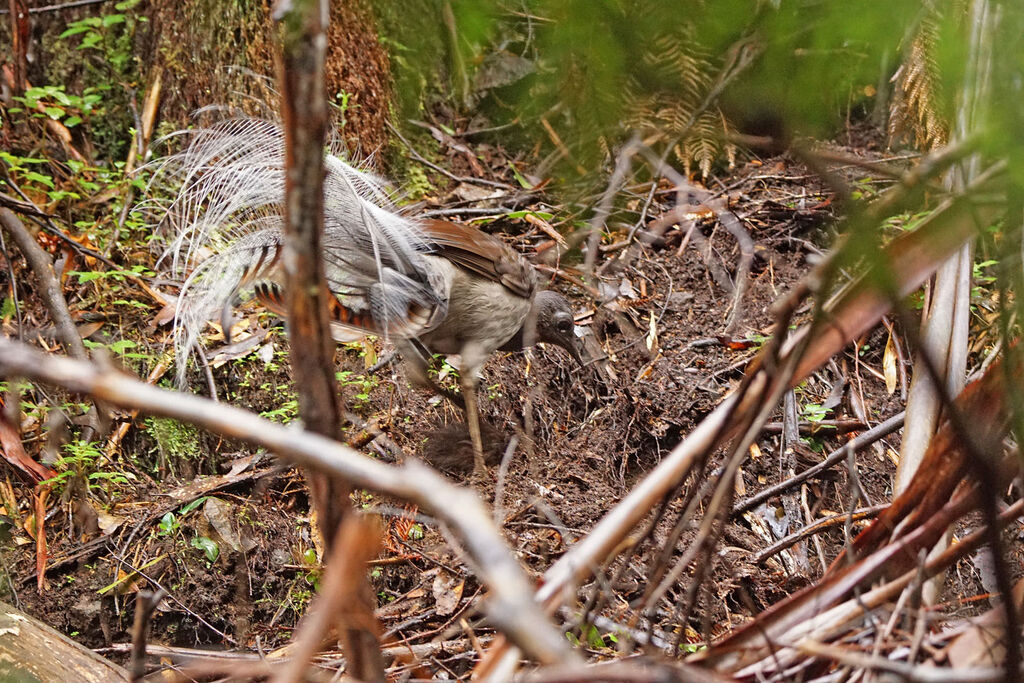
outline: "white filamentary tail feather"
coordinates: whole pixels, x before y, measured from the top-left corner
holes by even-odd
[[[258,282],[284,283],[280,264],[284,215],[284,134],[279,124],[262,119],[238,118],[175,134],[188,137],[183,151],[154,162],[154,182],[176,188],[174,199],[160,210],[163,234],[167,235],[168,247],[161,260],[184,280],[173,325],[179,382],[183,383],[185,364],[204,326]],[[371,312],[378,333],[409,335],[407,313],[413,305],[443,314],[444,299],[438,296],[433,274],[421,257],[432,249],[415,221],[398,214],[381,180],[331,154],[325,154],[323,256],[328,285],[347,309]]]

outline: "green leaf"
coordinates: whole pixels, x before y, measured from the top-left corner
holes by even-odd
[[[211,497],[209,496],[203,496],[187,504],[180,509],[181,514],[184,515],[189,513],[196,509]]]
[[[102,18],[102,26],[107,27],[118,24],[124,23],[126,19],[125,15],[121,14],[114,14],[110,15],[107,15]]]
[[[80,284],[84,284],[104,277],[105,273],[98,271],[89,271],[85,272],[73,271],[69,271],[69,275],[77,276]]]
[[[76,21],[70,28],[66,29],[63,33],[58,36],[58,40],[82,33],[92,30],[92,27],[87,25],[83,25]]]
[[[129,349],[135,348],[139,345],[132,340],[122,339],[109,345],[109,349],[114,353],[120,355]]]
[[[64,199],[80,199],[80,195],[74,192],[61,190],[63,191],[51,191],[47,193],[49,199],[54,202],[60,201]]]
[[[29,172],[25,173],[25,179],[31,181],[35,181],[53,189],[55,186],[53,180],[48,176],[35,172]]]
[[[174,512],[167,512],[161,519],[158,525],[158,535],[164,536],[169,535],[177,528],[177,520]]]
[[[207,537],[197,537],[192,538],[191,546],[200,550],[203,552],[207,560],[211,563],[215,562],[219,556],[219,547],[213,540]]]
[[[586,637],[588,646],[594,649],[605,649],[607,646],[597,627],[593,625],[588,625],[586,628]]]
[[[509,167],[512,171],[515,178],[520,185],[525,189],[533,189],[533,184],[522,175],[511,161],[508,162]]]
[[[102,37],[99,33],[93,32],[86,35],[78,49],[86,49],[95,47],[102,41]]]
[[[552,220],[554,218],[554,214],[549,212],[539,211],[522,210],[516,211],[507,214],[506,218],[511,219],[518,219],[523,218],[528,215],[532,215],[543,220],[548,221]]]

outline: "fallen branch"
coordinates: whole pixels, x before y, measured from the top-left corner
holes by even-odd
[[[10,681],[79,681],[83,683],[107,683],[111,681],[128,681],[128,674],[124,669],[103,658],[39,621],[7,604],[0,601],[0,677]]]
[[[821,462],[777,484],[735,504],[731,512],[733,516],[739,515],[752,509],[767,500],[797,487],[801,484],[845,460],[851,451],[855,452],[864,447],[896,431],[902,427],[905,413],[902,412],[891,417],[867,431],[859,435],[831,453]]]
[[[569,663],[577,658],[532,598],[532,585],[492,522],[485,507],[473,491],[452,484],[437,472],[411,459],[400,467],[383,464],[323,436],[276,424],[244,410],[211,401],[202,397],[159,389],[121,372],[99,368],[87,362],[41,353],[24,344],[0,337],[0,376],[24,378],[63,387],[125,409],[137,409],[149,415],[169,417],[207,429],[220,435],[266,448],[297,465],[344,478],[351,484],[413,502],[444,522],[464,542],[467,558],[479,578],[492,591],[484,609],[495,625],[529,656],[542,663]]]

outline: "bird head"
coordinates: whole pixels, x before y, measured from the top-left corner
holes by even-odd
[[[575,325],[571,306],[567,299],[559,293],[548,290],[542,290],[536,294],[533,303],[532,317],[535,321],[535,341],[554,344],[566,350],[581,367],[583,362],[580,352],[580,342],[575,333]]]

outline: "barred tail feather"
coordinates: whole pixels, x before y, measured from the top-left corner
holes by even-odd
[[[284,181],[284,134],[279,124],[262,119],[236,118],[170,136],[188,136],[184,150],[155,163],[154,183],[176,187],[174,199],[160,210],[168,247],[160,260],[185,281],[180,294],[174,334],[181,381],[184,365],[205,324],[232,303],[232,298],[262,282],[282,283],[279,257],[282,249]],[[380,178],[352,166],[332,154],[325,155],[324,200],[324,266],[329,286],[342,306],[362,322],[364,313],[371,316],[376,333],[410,336],[445,309],[446,299],[436,288],[432,273],[422,255],[432,250],[417,222],[398,214]]]

